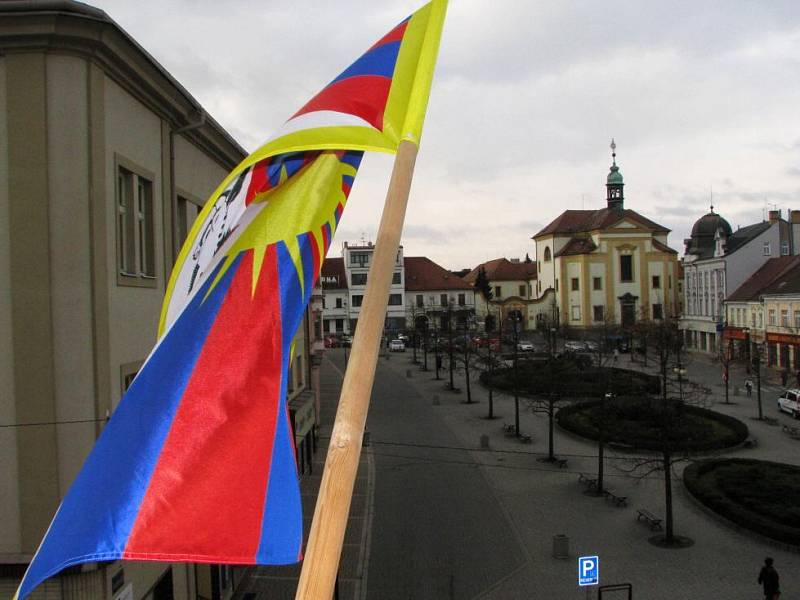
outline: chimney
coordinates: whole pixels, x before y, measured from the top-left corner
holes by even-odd
[[[770,223],[774,223],[779,221],[781,218],[781,211],[782,210],[779,209],[775,210],[770,210],[768,214],[769,220]]]

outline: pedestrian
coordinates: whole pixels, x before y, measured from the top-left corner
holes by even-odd
[[[619,351],[616,347],[613,352],[613,364],[614,362],[615,366],[618,361],[619,355]]]
[[[764,562],[764,566],[762,567],[758,577],[758,583],[762,584],[764,593],[765,600],[776,600],[780,597],[779,580],[779,576],[776,570],[773,566],[773,560],[771,557],[767,557]]]
[[[752,395],[753,384],[750,378],[746,379],[745,384],[746,392],[748,397],[751,397]]]
[[[784,368],[781,373],[780,378],[781,376],[781,386],[785,388],[787,384],[789,374],[788,369]]]

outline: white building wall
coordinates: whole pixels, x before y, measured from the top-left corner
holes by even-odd
[[[747,244],[733,253],[725,257],[725,265],[728,295],[737,289],[770,258],[780,257],[780,229],[778,223],[773,223],[770,228]],[[770,242],[771,255],[763,255],[763,242]]]

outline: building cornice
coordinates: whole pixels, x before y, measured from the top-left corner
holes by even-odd
[[[208,115],[200,104],[179,82],[127,33],[101,10],[74,2],[62,1],[33,2],[13,0],[0,3],[0,55],[19,53],[38,53],[74,56],[96,65],[110,78],[175,129],[197,122],[203,115],[205,121],[202,126],[182,134],[212,157],[226,170],[230,170],[248,154],[221,125]]]

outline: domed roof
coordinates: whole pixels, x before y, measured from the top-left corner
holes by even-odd
[[[726,236],[730,236],[732,232],[730,224],[722,217],[718,214],[714,212],[712,207],[710,211],[695,222],[691,232],[691,237],[694,238],[708,237],[713,238],[716,234],[717,230],[721,228]]]
[[[610,172],[607,178],[607,184],[614,185],[618,185],[623,184],[623,177],[620,171],[618,166],[614,163],[610,168]]]

